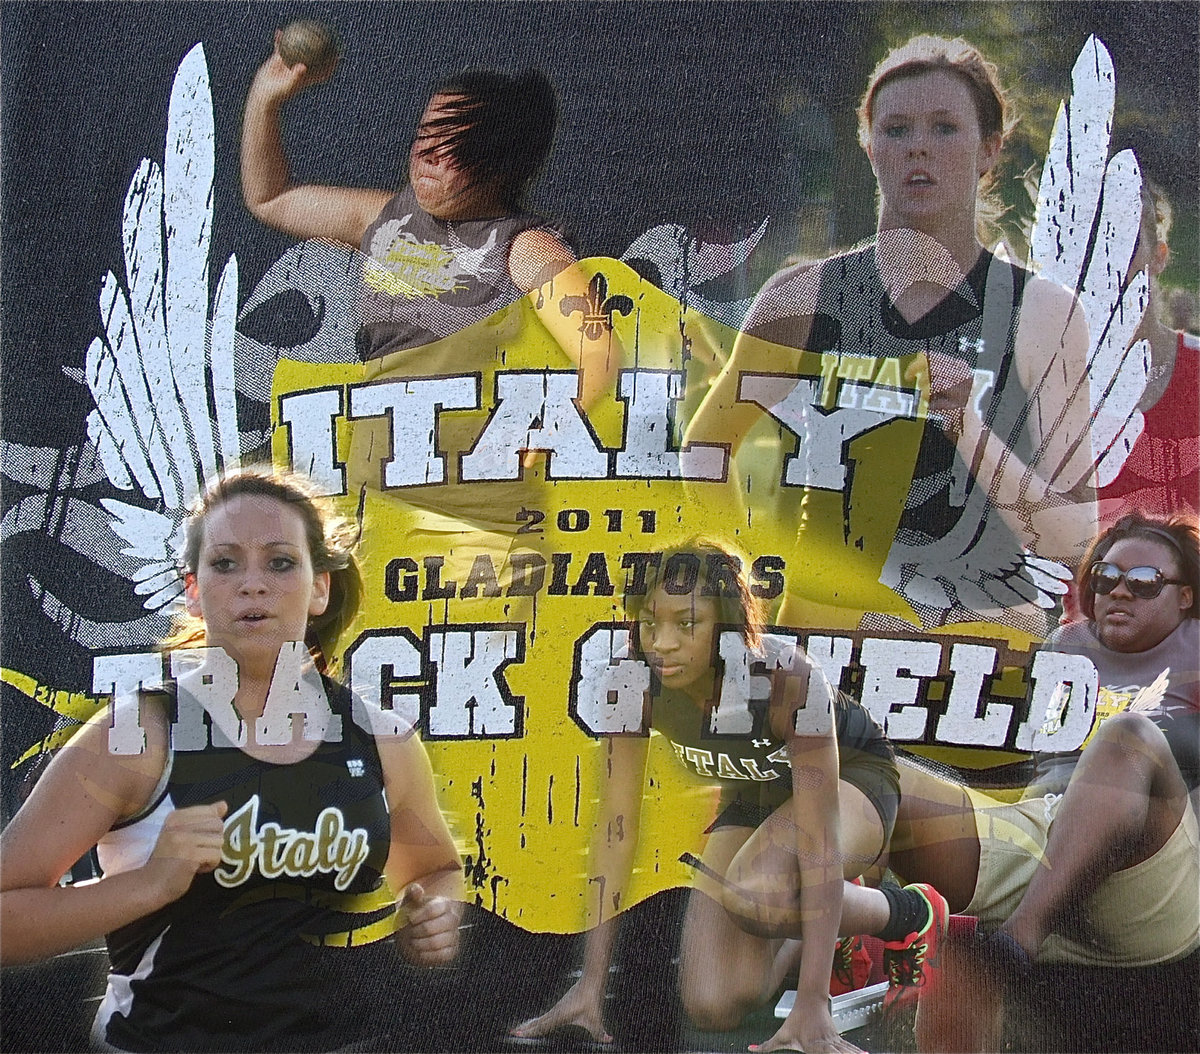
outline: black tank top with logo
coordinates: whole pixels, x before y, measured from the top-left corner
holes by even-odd
[[[345,995],[368,988],[361,980],[373,972],[371,960],[394,953],[389,945],[376,943],[393,931],[394,900],[381,875],[389,850],[389,818],[381,764],[373,737],[353,721],[350,691],[324,678],[331,710],[342,719],[337,742],[321,742],[310,756],[289,765],[254,759],[234,746],[172,751],[163,793],[137,818],[107,835],[98,848],[107,872],[139,866],[170,810],[225,800],[226,857],[214,873],[197,875],[187,893],[173,903],[108,935],[112,971],[93,1034],[119,1049],[246,1050],[317,1049],[341,1046],[369,1024],[369,1004]]]
[[[422,210],[411,187],[407,187],[387,203],[365,233],[361,247],[366,257],[363,276],[363,325],[357,336],[358,350],[364,360],[380,358],[389,353],[426,344],[461,331],[519,299],[523,294],[512,281],[508,257],[515,238],[528,229],[539,228],[558,234],[544,218],[524,212],[491,218],[459,221],[438,220]]]

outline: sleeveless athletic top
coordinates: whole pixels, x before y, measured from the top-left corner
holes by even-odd
[[[684,692],[659,686],[659,693],[653,697],[651,721],[653,729],[668,739],[679,761],[703,777],[721,782],[723,803],[740,800],[761,808],[774,808],[792,795],[791,771],[786,746],[770,729],[767,697],[746,699],[752,722],[750,730],[732,734],[711,732],[714,706],[700,706]],[[861,703],[843,692],[827,688],[833,695],[834,728],[838,744],[840,769],[850,769],[864,754],[894,764],[894,751],[881,726]],[[764,637],[763,651],[770,657],[795,646]],[[814,664],[813,674],[824,679]]]
[[[426,344],[464,329],[523,296],[511,279],[508,254],[518,234],[537,227],[559,235],[545,219],[527,212],[478,220],[449,221],[433,218],[420,207],[410,185],[391,199],[365,233],[361,249],[370,259],[363,270],[364,322],[356,340],[363,360],[378,358],[391,352]]]
[[[382,877],[390,840],[381,764],[373,738],[353,721],[350,691],[323,677],[331,710],[342,718],[339,742],[321,742],[311,755],[290,765],[255,760],[234,746],[171,751],[159,792],[143,813],[108,833],[98,845],[99,862],[107,875],[137,868],[148,858],[167,815],[174,809],[225,800],[226,857],[214,873],[197,875],[182,898],[111,933],[107,938],[112,970],[92,1035],[122,1050],[301,1050],[343,1046],[367,1022],[366,1003],[358,1007],[344,994],[370,986],[348,983],[351,970],[360,980],[383,946],[370,943],[392,933],[395,905]]]
[[[1105,719],[1123,711],[1143,712],[1164,734],[1189,790],[1200,784],[1200,620],[1186,619],[1155,647],[1139,652],[1117,652],[1105,646],[1096,636],[1094,621],[1073,622],[1056,628],[1047,639],[1044,649],[1089,657],[1095,665],[1099,676],[1099,697],[1089,740]],[[1066,753],[1046,753],[1035,755],[1036,768],[1032,783],[1048,790],[1063,792],[1082,751]]]
[[[809,316],[794,306],[806,299],[798,290],[811,287],[811,279],[794,267],[772,278],[757,298],[745,325],[752,334],[777,343],[800,346],[796,321],[812,319],[801,346],[815,352],[878,360],[934,352],[956,357],[977,373],[975,392],[984,422],[1026,464],[1033,453],[1025,422],[1028,398],[1015,372],[1013,350],[1018,314],[1029,272],[984,250],[963,281],[926,315],[910,324],[893,305],[880,278],[874,243],[822,263],[815,312]],[[933,421],[924,428],[912,480],[882,580],[900,593],[931,622],[940,623],[947,610],[986,603],[973,587],[969,596],[952,595],[948,607],[927,600],[920,587],[908,588],[915,577],[936,578],[942,555],[936,544],[951,535],[967,511],[987,527],[986,533],[972,526],[968,539],[979,587],[988,594],[987,576],[1009,574],[1021,547],[975,481],[950,437]],[[957,543],[949,553],[948,558],[962,555]],[[939,587],[956,585],[942,577]]]

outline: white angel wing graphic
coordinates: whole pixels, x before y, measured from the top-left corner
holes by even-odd
[[[88,619],[29,575],[28,583],[46,613],[74,639],[90,648],[132,644],[158,637],[168,624],[168,606],[183,590],[174,565],[178,532],[188,505],[211,474],[239,463],[241,446],[235,397],[234,344],[238,277],[236,258],[229,257],[210,302],[209,271],[214,163],[213,111],[204,49],[198,44],[181,61],[171,93],[163,166],[146,159],[138,167],[125,198],[122,227],[125,280],[107,273],[98,298],[103,330],[88,349],[82,378],[95,403],[87,419],[88,442],[96,453],[58,494],[35,495],[8,512],[0,529],[4,536],[28,530],[53,530],[61,542],[130,582],[148,614],[130,622],[100,622]],[[103,479],[133,499],[102,498],[98,505],[81,494],[82,488]]]
[[[1096,486],[1113,480],[1144,426],[1137,404],[1145,389],[1149,367],[1149,348],[1146,340],[1130,344],[1148,303],[1148,280],[1145,270],[1128,277],[1139,229],[1141,212],[1141,173],[1135,156],[1126,149],[1107,161],[1115,94],[1115,78],[1111,59],[1103,44],[1093,36],[1086,42],[1072,72],[1072,98],[1060,107],[1038,192],[1037,212],[1030,242],[1031,264],[1045,277],[1075,292],[1086,317],[1090,336],[1088,383],[1092,411],[1090,434],[1093,465],[1097,466]]]
[[[493,229],[483,245],[476,248],[469,247],[459,236],[452,226],[448,231],[448,239],[454,259],[454,271],[457,276],[471,277],[486,281],[499,273],[496,268],[485,265],[485,259],[495,248],[497,241],[497,231]]]

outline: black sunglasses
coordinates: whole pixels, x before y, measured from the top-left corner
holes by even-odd
[[[1153,599],[1159,596],[1164,586],[1169,584],[1182,585],[1187,584],[1180,580],[1166,578],[1158,568],[1147,566],[1139,566],[1123,571],[1113,563],[1101,561],[1093,564],[1089,572],[1092,591],[1097,595],[1108,595],[1117,587],[1123,578],[1129,591],[1133,596],[1144,599]]]

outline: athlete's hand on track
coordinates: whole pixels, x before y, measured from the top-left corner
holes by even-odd
[[[805,1054],[863,1054],[860,1048],[842,1038],[833,1022],[827,997],[819,995],[806,1000],[798,991],[796,1004],[788,1017],[774,1035],[762,1044],[751,1045],[749,1049],[754,1054],[767,1054],[774,1051],[801,1051]]]

